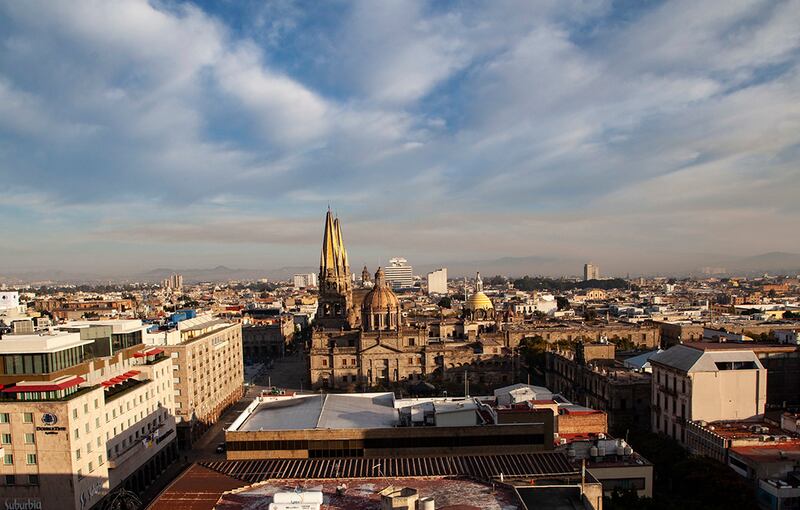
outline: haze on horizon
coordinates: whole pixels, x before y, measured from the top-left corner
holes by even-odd
[[[156,268],[316,266],[327,204],[338,213],[353,266],[385,264],[390,256],[404,255],[414,264],[538,256],[575,263],[591,260],[617,274],[669,270],[670,264],[778,251],[800,253],[800,46],[800,1],[591,1],[494,2],[336,1],[329,2],[50,1],[0,2],[0,176],[4,185],[0,225],[6,241],[0,255],[0,273],[45,270],[127,274]]]

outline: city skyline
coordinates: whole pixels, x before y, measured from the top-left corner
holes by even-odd
[[[314,266],[319,212],[329,203],[347,223],[345,235],[355,261],[373,266],[399,253],[421,266],[525,256],[566,261],[576,274],[589,258],[612,274],[670,271],[680,259],[695,267],[770,252],[800,253],[800,239],[787,234],[800,217],[797,207],[800,107],[799,12],[797,2],[649,2],[633,7],[604,2],[500,3],[482,6],[408,2],[304,4],[299,3],[130,2],[7,3],[0,6],[0,173],[6,186],[0,212],[9,242],[0,256],[0,264],[10,273],[40,270],[129,274],[156,268]]]

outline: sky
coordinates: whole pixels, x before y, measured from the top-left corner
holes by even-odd
[[[163,267],[196,268],[224,265],[248,269],[317,264],[327,206],[340,216],[351,263],[384,263],[390,256],[405,256],[412,264],[532,256],[592,260],[617,272],[651,269],[690,254],[752,255],[772,251],[800,252],[800,0],[608,1],[603,0],[501,1],[282,1],[0,0],[0,230],[6,239],[0,254],[0,273],[52,269],[113,274]]]

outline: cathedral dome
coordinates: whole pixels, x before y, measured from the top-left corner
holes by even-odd
[[[371,291],[366,294],[363,301],[361,309],[362,315],[362,327],[367,331],[398,330],[399,326],[400,318],[399,314],[400,306],[398,298],[386,283],[383,269],[379,268],[375,275],[375,285]]]
[[[466,304],[466,308],[473,311],[478,310],[489,310],[493,309],[493,305],[490,299],[481,291],[479,291],[469,296]]]
[[[362,311],[366,312],[375,311],[385,311],[390,309],[395,310],[399,309],[399,301],[394,292],[386,285],[383,271],[380,267],[375,276],[375,286],[364,298],[362,305]]]

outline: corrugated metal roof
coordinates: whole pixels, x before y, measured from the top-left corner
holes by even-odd
[[[487,480],[499,477],[501,473],[505,476],[516,477],[539,477],[556,475],[575,474],[577,470],[564,454],[555,452],[525,454],[479,455],[444,457],[388,458],[295,459],[276,459],[204,462],[204,466],[229,476],[251,483],[272,479],[333,479],[366,478],[378,475],[388,478],[400,477],[453,476],[468,476]]]

